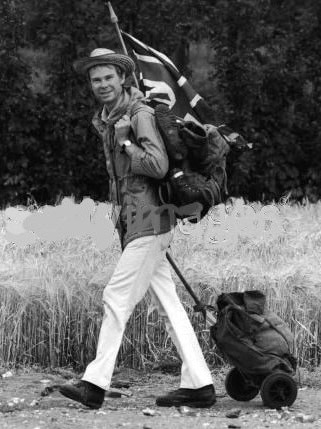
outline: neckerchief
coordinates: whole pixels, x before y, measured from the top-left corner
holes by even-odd
[[[122,116],[126,114],[130,117],[133,106],[135,104],[139,101],[144,101],[144,96],[142,92],[136,88],[132,87],[128,88],[124,88],[122,93],[116,104],[108,114],[106,106],[104,106],[102,111],[101,118],[107,125],[108,127],[112,127]]]

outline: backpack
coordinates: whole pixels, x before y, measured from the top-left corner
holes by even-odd
[[[218,297],[217,302],[218,311],[216,324],[210,328],[211,336],[215,341],[219,349],[231,364],[247,375],[252,376],[268,375],[276,370],[281,370],[292,374],[296,369],[296,360],[294,356],[294,338],[290,330],[283,320],[274,313],[265,309],[265,295],[257,290],[243,292],[223,293]]]
[[[165,104],[160,104],[155,107],[156,124],[164,141],[169,159],[169,170],[164,180],[160,183],[159,190],[160,199],[163,204],[174,204],[177,208],[189,207],[194,203],[199,211],[188,218],[192,222],[197,222],[205,216],[211,207],[222,202],[228,194],[227,186],[226,157],[230,150],[230,146],[218,127],[210,124],[201,125],[191,121],[180,120],[178,125],[171,122],[172,127],[177,127],[179,139],[170,139],[164,130],[164,124],[161,120],[165,115],[170,116],[169,109]],[[176,215],[180,218],[186,218],[184,211],[177,210]]]
[[[165,205],[174,205],[176,218],[186,219],[193,223],[199,222],[208,212],[210,208],[224,201],[228,195],[226,167],[226,159],[231,147],[241,150],[247,147],[252,147],[238,134],[233,132],[225,125],[218,127],[211,124],[202,125],[193,121],[186,121],[176,117],[171,113],[167,105],[160,103],[153,107],[155,113],[156,125],[164,141],[169,161],[169,170],[165,178],[159,181],[158,191],[161,203]],[[169,139],[164,126],[164,116],[173,129],[177,128],[178,138]],[[148,104],[127,113],[130,117],[140,109],[152,109]]]

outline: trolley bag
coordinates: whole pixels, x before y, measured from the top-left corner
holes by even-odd
[[[234,399],[244,401],[252,399],[257,395],[260,390],[264,404],[272,408],[278,408],[291,405],[297,397],[297,385],[293,378],[296,368],[296,360],[294,356],[294,338],[290,330],[283,320],[274,313],[265,308],[266,297],[262,292],[254,290],[244,292],[222,293],[217,300],[217,321],[209,330],[219,349],[230,363],[235,367],[229,373],[225,381],[225,386],[228,394]]]

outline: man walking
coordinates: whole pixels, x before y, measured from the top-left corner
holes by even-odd
[[[143,95],[137,88],[124,86],[126,80],[134,71],[134,63],[130,57],[107,49],[95,49],[88,58],[84,58],[75,62],[75,71],[87,75],[94,95],[102,106],[93,118],[93,124],[102,138],[106,159],[107,170],[110,178],[110,199],[120,210],[116,225],[119,233],[123,252],[112,276],[103,293],[104,315],[98,342],[96,357],[87,367],[81,381],[75,385],[62,385],[59,391],[65,396],[93,408],[99,408],[103,404],[105,390],[109,389],[117,356],[126,324],[136,305],[148,291],[165,321],[166,327],[182,359],[181,378],[180,388],[155,400],[158,406],[175,406],[186,405],[194,407],[209,407],[217,401],[211,375],[188,317],[178,297],[166,257],[166,251],[173,237],[174,224],[167,210],[157,210],[161,205],[159,198],[157,181],[166,175],[168,168],[168,159],[164,143],[155,124],[154,110],[145,104]]]

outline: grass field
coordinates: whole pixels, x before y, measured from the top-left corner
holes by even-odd
[[[172,248],[172,253],[178,265],[197,294],[207,303],[213,303],[220,292],[259,289],[267,294],[269,307],[276,312],[289,323],[296,337],[297,353],[300,365],[313,369],[320,364],[321,326],[320,302],[321,298],[321,231],[320,227],[321,203],[300,205],[286,203],[273,206],[263,206],[258,203],[251,206],[244,204],[242,200],[236,200],[227,206],[218,206],[198,225],[186,225],[177,227]],[[71,237],[54,240],[37,240],[26,246],[18,246],[4,239],[8,220],[7,211],[2,211],[0,217],[1,234],[0,244],[0,363],[7,365],[13,364],[49,366],[61,366],[72,365],[81,369],[94,357],[98,332],[102,316],[102,291],[107,282],[120,255],[120,249],[116,235],[106,248],[99,246],[91,236]],[[128,324],[119,355],[119,363],[136,367],[147,367],[166,359],[177,359],[176,353],[156,312],[148,304],[148,296],[137,307]],[[190,315],[208,362],[218,364],[222,362],[210,340],[208,331],[200,315],[193,313],[193,302],[174,273],[179,293]]]

